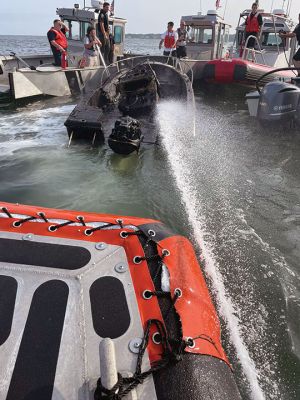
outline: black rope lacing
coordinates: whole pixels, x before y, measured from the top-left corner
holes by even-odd
[[[30,217],[22,219],[20,219],[14,222],[13,225],[13,226],[18,227],[27,222],[32,221],[37,219],[37,217],[33,216]]]
[[[6,207],[2,207],[2,211],[10,218],[14,218],[13,217],[7,209]]]
[[[39,212],[38,215],[40,217],[44,220],[44,222],[48,223],[49,222],[44,213],[43,212]]]
[[[117,226],[121,227],[120,223],[117,224],[117,225],[114,223],[109,223],[107,224],[93,228],[90,228],[85,231],[85,232],[87,235],[91,235],[94,232],[110,227]]]
[[[38,212],[37,215],[39,216],[31,216],[17,220],[13,224],[14,227],[19,227],[23,224],[30,221],[38,220],[40,217],[44,222],[48,223],[50,222],[47,218],[44,212]],[[82,224],[82,226],[87,226],[82,216],[78,216],[76,221],[71,220],[64,222],[60,224],[52,225],[49,226],[49,230],[53,232],[61,228],[69,225],[78,223],[78,222]],[[90,228],[85,231],[86,234],[90,235],[94,232],[103,229],[114,226],[118,226],[122,229],[124,228],[123,221],[117,218],[116,223],[107,223],[101,226],[94,228]],[[13,216],[6,207],[1,207],[2,212],[6,214],[10,218],[14,218]],[[132,232],[125,232],[129,235]]]
[[[146,378],[155,372],[165,368],[172,363],[175,363],[181,360],[182,353],[186,344],[179,347],[175,350],[172,345],[173,341],[169,339],[165,327],[161,321],[155,319],[151,319],[147,321],[143,339],[139,350],[135,372],[133,377],[127,378],[122,377],[118,373],[118,380],[114,387],[109,390],[102,385],[100,377],[98,380],[96,389],[94,395],[94,400],[106,399],[109,400],[120,400],[123,398],[140,384],[144,382]],[[159,360],[154,362],[149,370],[142,372],[142,363],[143,357],[149,342],[150,333],[150,329],[154,324],[160,336],[163,349],[162,358]]]

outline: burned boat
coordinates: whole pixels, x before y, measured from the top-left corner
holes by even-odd
[[[0,380],[0,399],[5,400],[89,400],[94,399],[179,400],[220,399],[241,400],[228,359],[221,344],[219,320],[192,246],[186,238],[174,233],[157,220],[53,209],[0,202]]]
[[[153,57],[145,57],[141,56],[123,60],[109,67],[103,74],[99,84],[99,76],[91,80],[80,101],[65,122],[70,140],[83,139],[96,143],[102,143],[110,135],[108,142],[112,149],[119,153],[126,154],[139,149],[143,137],[150,143],[155,143],[157,138],[153,123],[157,102],[161,100],[181,100],[185,105],[193,104],[194,98],[192,86],[192,78],[182,71],[184,62],[178,61],[177,68],[157,60]],[[128,119],[128,117],[135,118],[135,120]]]

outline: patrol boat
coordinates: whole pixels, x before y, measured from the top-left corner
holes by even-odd
[[[245,42],[245,22],[252,10],[244,10],[240,15],[233,45],[230,50],[228,57],[221,59],[216,59],[208,62],[205,67],[203,74],[203,79],[210,83],[229,84],[255,85],[256,80],[262,76],[265,75],[265,83],[276,78],[291,78],[294,74],[289,70],[278,70],[270,74],[264,75],[276,69],[288,67],[293,64],[292,59],[296,49],[296,38],[280,38],[279,34],[281,31],[292,32],[294,25],[287,12],[281,9],[276,9],[271,13],[261,10],[257,12],[262,16],[263,22],[259,38],[250,35]],[[255,49],[248,48],[249,39],[255,40]]]
[[[100,54],[99,67],[91,67],[79,68],[79,63],[82,56],[84,47],[83,42],[87,29],[88,25],[95,25],[98,19],[98,14],[103,2],[96,0],[91,0],[91,6],[80,8],[78,4],[74,4],[74,8],[57,8],[56,13],[61,20],[68,26],[70,32],[67,32],[68,46],[68,67],[63,69],[61,67],[53,66],[53,58],[52,53],[47,55],[43,54],[38,55],[20,56],[14,53],[10,55],[0,55],[0,92],[4,93],[14,100],[43,95],[58,96],[68,96],[72,94],[80,93],[86,82],[100,69],[104,70],[106,66],[101,59]],[[113,16],[109,17],[110,30],[114,35],[115,44],[114,55],[115,60],[124,54],[125,29],[126,19]]]
[[[0,396],[1,400],[56,400],[60,399],[85,400],[115,399],[138,400],[179,400],[220,399],[241,400],[229,362],[220,341],[220,324],[202,273],[191,244],[187,239],[171,231],[159,221],[141,218],[61,210],[0,202]]]

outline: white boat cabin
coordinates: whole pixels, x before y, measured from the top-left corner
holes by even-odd
[[[189,39],[187,43],[187,55],[189,59],[198,60],[211,60],[225,57],[228,46],[230,25],[226,23],[222,17],[218,16],[216,10],[209,10],[205,16],[200,13],[196,15],[184,16],[181,19],[186,25],[189,35]]]
[[[83,41],[87,31],[88,26],[92,25],[97,28],[97,34],[99,34],[98,29],[98,18],[99,12],[102,7],[102,1],[92,0],[91,6],[80,9],[78,4],[74,4],[74,8],[58,8],[56,12],[57,14],[64,22],[68,26],[69,30],[66,35],[68,39],[68,52],[73,55],[82,55],[83,49]],[[114,48],[115,59],[120,56],[122,56],[124,52],[125,30],[126,19],[110,16],[109,18],[110,32],[113,34],[115,43],[115,50]]]
[[[245,41],[245,23],[248,16],[251,12],[251,9],[241,12],[236,30],[236,34],[233,46],[231,52],[233,58],[237,58],[240,57],[245,59],[252,58],[252,54],[255,53],[255,62],[266,65],[276,67],[284,67],[293,63],[292,58],[295,51],[296,41],[294,38],[281,38],[279,35],[280,31],[291,32],[294,27],[293,21],[285,14],[284,10],[278,9],[274,10],[273,13],[269,13],[262,10],[258,10],[258,13],[262,16],[263,22],[259,37],[255,41],[255,51],[248,49],[248,39]]]

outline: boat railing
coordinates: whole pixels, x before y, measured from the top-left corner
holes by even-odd
[[[101,81],[101,86],[108,79],[113,77],[123,70],[131,69],[135,67],[140,64],[147,62],[155,62],[168,65],[179,70],[183,75],[184,73],[193,84],[193,71],[191,67],[188,63],[181,59],[174,57],[159,56],[141,55],[143,56],[125,57],[107,66],[104,70],[102,74]]]
[[[249,52],[252,56],[252,57],[256,55],[257,54],[261,56],[262,58],[263,64],[266,64],[263,53],[264,51],[261,49],[259,41],[257,37],[253,35],[250,35],[246,40],[241,58],[244,60],[249,58]],[[258,49],[259,50],[252,48],[248,48],[248,43],[250,39],[254,39],[257,45]],[[256,63],[256,60],[255,61]]]

